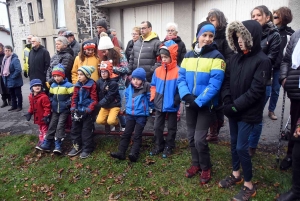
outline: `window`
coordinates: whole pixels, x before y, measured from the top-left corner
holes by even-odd
[[[20,22],[21,24],[25,24],[23,22],[22,10],[21,7],[18,7],[19,23]]]
[[[54,19],[55,17],[54,23],[55,21],[54,28],[56,29],[63,28],[61,27],[66,27],[65,17],[64,4],[64,0],[53,0],[54,14]]]
[[[37,0],[37,4],[39,19],[41,19],[39,20],[44,19],[43,14],[42,1],[41,0]]]
[[[42,44],[45,48],[46,50],[47,48],[47,42],[46,38],[41,38],[41,42]]]
[[[27,4],[28,9],[29,21],[32,22],[34,21],[34,17],[33,13],[32,4],[30,3]]]

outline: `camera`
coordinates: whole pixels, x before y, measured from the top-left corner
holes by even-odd
[[[72,116],[72,120],[75,121],[80,122],[82,119],[83,115],[81,115],[77,112],[79,111],[75,111],[73,115]]]

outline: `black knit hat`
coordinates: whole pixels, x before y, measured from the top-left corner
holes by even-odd
[[[96,22],[96,26],[101,26],[107,30],[107,24],[106,20],[102,19],[101,19]]]

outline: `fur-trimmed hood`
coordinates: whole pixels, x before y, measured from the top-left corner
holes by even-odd
[[[251,54],[255,53],[261,50],[261,43],[260,45],[262,34],[262,28],[260,24],[257,21],[253,20],[248,20],[242,22],[236,21],[232,22],[227,26],[226,33],[226,38],[228,42],[229,47],[234,51],[237,52],[241,52],[241,50],[238,44],[238,38],[236,37],[236,33],[239,32],[242,36],[243,40],[245,41],[245,45],[248,50],[249,50]]]

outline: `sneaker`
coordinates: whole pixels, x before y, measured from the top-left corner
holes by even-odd
[[[106,135],[109,135],[111,130],[109,125],[105,125],[105,131]]]
[[[82,148],[77,144],[73,144],[73,148],[72,149],[68,154],[68,156],[72,157],[78,155],[82,150]]]
[[[191,166],[190,168],[186,170],[186,172],[185,176],[188,178],[190,178],[194,176],[200,171],[201,171],[201,168],[198,166]]]
[[[44,139],[41,144],[36,146],[35,148],[38,150],[48,152],[50,152],[51,148],[51,146],[52,140],[50,140]]]
[[[150,151],[149,155],[150,153],[150,157],[151,156],[157,155],[161,153],[162,151],[163,153],[163,149],[160,149],[156,147],[151,150],[153,151]]]
[[[173,149],[170,147],[166,146],[163,152],[162,157],[162,158],[166,158],[173,153]]]
[[[209,135],[206,137],[206,140],[209,142],[215,141],[218,141],[218,135],[207,134]]]
[[[123,132],[125,131],[125,126],[121,126],[121,127],[120,131]]]
[[[116,158],[120,160],[125,160],[126,159],[125,154],[118,151],[119,152],[114,152],[110,153],[111,157]]]
[[[230,176],[228,176],[224,179],[219,182],[218,186],[221,188],[228,188],[236,184],[239,184],[243,182],[243,179],[240,175],[237,179],[232,173]]]
[[[62,141],[64,139],[56,139],[55,142],[55,147],[53,151],[53,153],[56,153],[61,154],[62,152],[62,147],[61,149]]]
[[[120,130],[120,125],[118,124],[116,125],[115,125],[114,129],[115,127],[115,132],[120,132],[121,128]]]
[[[280,164],[280,169],[283,170],[288,170],[292,165],[292,157],[290,156],[286,156],[282,161]]]
[[[92,153],[84,152],[84,151],[80,154],[80,158],[83,159],[88,158],[91,154]]]
[[[130,161],[133,162],[137,162],[138,158],[138,154],[130,153],[128,156]]]
[[[211,169],[207,169],[209,170],[202,170],[200,177],[200,182],[201,184],[205,184],[209,182],[211,178]]]
[[[273,113],[275,112],[271,112],[269,111],[268,115],[270,119],[275,120],[277,120],[277,116]]]
[[[253,187],[252,189],[247,188],[249,187],[243,186],[239,193],[233,197],[233,200],[236,201],[247,201],[252,197],[256,196],[256,190],[254,186]]]

